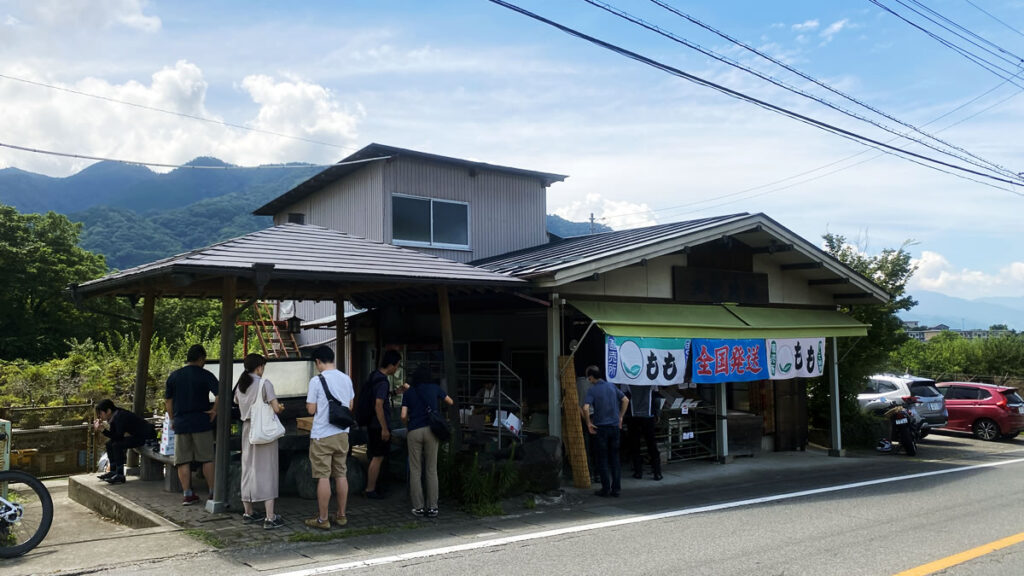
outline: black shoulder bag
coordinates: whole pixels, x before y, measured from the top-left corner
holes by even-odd
[[[418,387],[414,387],[420,400],[424,405],[426,409],[428,421],[428,425],[431,431],[439,441],[444,442],[448,441],[451,436],[451,429],[449,424],[443,415],[437,411],[433,410],[429,403],[425,400]]]
[[[331,393],[327,384],[325,377],[321,374],[319,377],[328,401],[329,410],[328,415],[328,419],[331,424],[340,428],[350,428],[356,425],[355,419],[350,409],[334,397]]]

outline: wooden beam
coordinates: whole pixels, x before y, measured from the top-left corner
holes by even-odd
[[[442,285],[437,288],[444,368],[445,381],[442,387],[449,395],[456,395],[458,389],[451,313],[447,287]],[[460,434],[456,433],[453,437],[455,451],[459,449],[461,441]],[[448,411],[449,420],[452,420],[453,414],[457,414],[458,405],[453,405]]]
[[[144,298],[140,332],[139,349],[137,361],[133,403],[133,412],[143,418],[148,417],[147,404],[147,385],[152,339],[154,328],[154,318],[155,296],[151,290],[146,292]],[[137,466],[137,453],[129,450],[128,466]]]
[[[856,293],[835,294],[832,296],[836,299],[851,299],[870,298],[871,294],[864,292],[860,292]]]
[[[795,247],[791,244],[772,244],[767,246],[752,248],[751,251],[754,254],[771,254],[792,251]]]
[[[808,285],[811,286],[840,285],[850,283],[850,279],[845,277],[841,278],[817,279],[812,279],[808,280]]]
[[[215,438],[215,483],[213,500],[206,503],[207,512],[220,513],[227,509],[227,501],[228,487],[227,483],[230,458],[231,395],[233,370],[233,360],[235,324],[235,308],[237,281],[236,276],[224,276],[222,289],[221,334],[220,351],[218,360],[219,376],[219,389],[216,401]]]
[[[799,270],[818,269],[823,267],[823,264],[820,262],[801,262],[803,263],[784,264],[779,267],[783,271]]]
[[[336,307],[336,320],[335,324],[336,336],[336,366],[342,371],[349,375],[350,371],[346,363],[347,354],[345,332],[345,321],[344,317],[346,297],[340,294],[333,299]]]

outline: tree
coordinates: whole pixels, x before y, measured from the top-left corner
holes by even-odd
[[[103,257],[80,248],[78,242],[81,226],[52,211],[45,214],[21,214],[12,207],[0,204],[0,311],[0,359],[10,360],[20,358],[34,361],[52,357],[67,350],[67,341],[72,338],[84,339],[120,325],[119,321],[78,310],[64,294],[68,284],[83,282],[101,276],[106,270]]]
[[[823,236],[828,253],[886,291],[891,297],[886,304],[846,306],[843,311],[862,323],[870,325],[867,336],[860,338],[843,338],[838,341],[840,406],[842,422],[852,427],[843,431],[844,436],[852,440],[867,440],[857,428],[862,419],[855,397],[862,390],[869,376],[883,370],[889,364],[890,354],[908,339],[897,313],[910,309],[918,303],[906,293],[906,284],[916,269],[906,248],[910,245],[909,241],[897,249],[886,249],[877,255],[870,256],[849,244],[844,236],[827,233]],[[823,427],[828,420],[828,394],[826,381],[812,383],[810,407],[812,422]]]

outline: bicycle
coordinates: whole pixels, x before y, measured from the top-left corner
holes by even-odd
[[[51,496],[42,482],[30,474],[19,470],[0,471],[0,558],[12,558],[25,554],[37,546],[47,535],[53,519],[53,505]],[[0,441],[6,440],[6,434],[0,431]]]

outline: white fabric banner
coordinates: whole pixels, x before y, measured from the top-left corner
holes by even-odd
[[[824,369],[825,337],[816,338],[780,339],[766,339],[766,347],[768,354],[768,368],[770,380],[783,380],[795,378],[812,378],[822,376]]]
[[[608,381],[617,384],[656,386],[678,385],[683,383],[690,349],[690,339],[627,337],[606,336],[606,350],[605,373]]]

